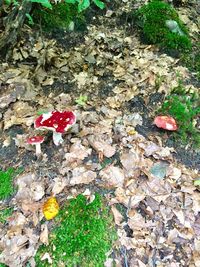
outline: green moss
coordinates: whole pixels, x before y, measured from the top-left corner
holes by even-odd
[[[162,105],[161,109],[157,112],[164,115],[169,115],[175,118],[178,124],[178,131],[174,133],[174,139],[181,141],[182,144],[190,144],[196,147],[200,147],[200,132],[197,128],[195,124],[196,124],[196,120],[200,114],[200,98],[198,94],[187,92],[181,84],[179,86],[173,89],[171,93],[166,99]]]
[[[7,218],[11,216],[13,212],[13,208],[6,208],[1,210],[0,211],[0,223],[4,224],[5,222],[6,224]]]
[[[141,30],[141,34],[148,43],[161,45],[160,47],[169,49],[184,50],[189,50],[191,47],[191,42],[187,32],[187,30],[183,23],[179,18],[176,10],[166,3],[158,0],[153,0],[153,1],[141,7],[136,13],[137,20]],[[166,25],[166,20],[172,20],[178,23],[178,27],[183,34],[182,36],[178,33],[172,33]]]
[[[200,41],[199,39],[198,46],[197,44],[196,49],[193,49],[192,53],[186,53],[182,54],[181,61],[182,59],[182,63],[184,63],[191,71],[196,73],[196,77],[199,81],[200,79]]]
[[[11,196],[14,192],[13,180],[15,175],[16,175],[16,171],[12,168],[10,168],[6,171],[0,171],[0,200],[3,200]]]
[[[70,200],[60,212],[58,217],[56,219],[57,225],[50,235],[48,246],[41,245],[35,257],[37,267],[50,266],[56,267],[59,266],[65,266],[72,267],[76,266],[87,267],[103,267],[106,259],[106,254],[111,248],[116,236],[112,221],[113,219],[105,205],[102,201],[100,195],[96,194],[93,202],[88,204],[84,195],[80,195],[75,199]],[[46,261],[41,261],[41,257],[47,252],[48,252],[53,262],[51,265]]]
[[[68,29],[70,22],[75,22],[79,27],[81,24],[85,24],[85,21],[83,13],[78,13],[77,5],[65,3],[59,3],[53,5],[52,9],[48,9],[40,7],[41,8],[34,9],[32,16],[35,23],[41,24],[42,28],[47,31],[54,29],[64,29],[64,30]]]

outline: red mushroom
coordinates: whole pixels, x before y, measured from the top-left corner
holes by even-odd
[[[35,136],[33,137],[27,138],[27,143],[33,145],[37,146],[36,147],[36,155],[39,156],[37,155],[41,154],[41,143],[43,143],[44,139],[44,137],[42,136]]]
[[[154,120],[154,122],[153,123],[159,128],[165,129],[171,131],[175,131],[179,128],[178,127],[176,123],[175,119],[169,116],[157,116]]]
[[[48,129],[53,131],[53,141],[56,146],[57,146],[63,142],[62,135],[66,130],[76,122],[76,117],[74,113],[75,112],[69,111],[60,112],[58,111],[53,111],[51,112],[45,113],[36,118],[35,123],[34,125],[36,129]]]

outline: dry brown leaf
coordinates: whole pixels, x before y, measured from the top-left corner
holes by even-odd
[[[76,81],[79,89],[83,87],[84,87],[88,80],[88,73],[86,72],[81,72],[78,74],[74,74],[75,79],[73,80]]]
[[[125,178],[123,170],[121,168],[114,166],[111,165],[100,171],[99,176],[100,174],[100,177],[104,183],[105,186],[109,188],[116,187],[122,187],[124,183]]]
[[[32,257],[36,254],[35,253],[36,246],[38,242],[39,237],[33,233],[33,230],[29,228],[26,228],[23,235],[18,235],[11,238],[7,239],[6,235],[1,242],[3,246],[1,247],[2,252],[0,256],[0,261],[11,267],[22,266]]]
[[[139,168],[140,164],[141,164],[141,160],[140,156],[137,152],[137,151],[132,150],[127,153],[123,153],[120,157],[120,160],[125,170],[127,178],[133,175],[133,171]]]
[[[66,177],[56,177],[54,180],[54,184],[52,190],[53,195],[60,194],[58,193],[62,192],[65,187],[68,183],[68,179],[67,181]]]
[[[95,172],[88,170],[84,167],[77,167],[72,170],[72,178],[70,180],[70,185],[83,184],[88,184],[92,182],[96,179],[97,175]]]
[[[27,203],[29,200],[30,202],[39,201],[43,197],[45,193],[44,189],[44,185],[42,181],[38,181],[36,177],[33,173],[30,173],[26,174],[18,175],[16,183],[18,187],[18,191],[15,197],[16,200],[18,201]]]
[[[116,151],[115,147],[112,146],[106,142],[102,140],[99,140],[99,138],[95,136],[90,136],[89,135],[88,140],[90,144],[98,153],[102,152],[104,156],[109,158],[113,156],[114,155]]]
[[[125,218],[122,216],[122,215],[114,205],[112,205],[111,208],[112,211],[114,216],[114,220],[116,225],[120,225],[122,220]]]
[[[52,261],[50,254],[46,252],[41,258],[41,261],[43,261],[47,260],[48,262],[48,264],[52,264],[53,263],[53,259]]]
[[[70,152],[65,154],[66,164],[66,165],[70,165],[72,162],[76,161],[81,163],[82,161],[83,160],[91,154],[92,150],[93,149],[87,148],[81,144],[81,140],[78,140],[71,146],[70,151]]]
[[[49,244],[48,235],[48,229],[47,224],[43,224],[41,227],[40,241],[44,244],[47,245]]]

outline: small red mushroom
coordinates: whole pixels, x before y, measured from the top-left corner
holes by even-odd
[[[159,128],[160,128],[171,131],[175,131],[179,128],[178,127],[176,123],[175,119],[169,116],[158,116],[155,118],[153,123]]]
[[[62,135],[66,130],[76,122],[76,117],[74,113],[75,112],[69,111],[60,112],[58,111],[54,111],[46,113],[45,113],[41,115],[35,120],[34,127],[37,129],[45,129],[52,130],[53,132],[53,141],[56,146],[57,146],[63,142]]]
[[[27,139],[27,143],[31,145],[35,145],[36,147],[36,156],[40,155],[41,153],[41,143],[45,142],[44,141],[44,137],[42,136],[36,136],[28,138]]]

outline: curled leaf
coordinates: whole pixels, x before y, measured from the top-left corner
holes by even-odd
[[[200,178],[198,178],[198,179],[194,181],[194,186],[200,186]]]

